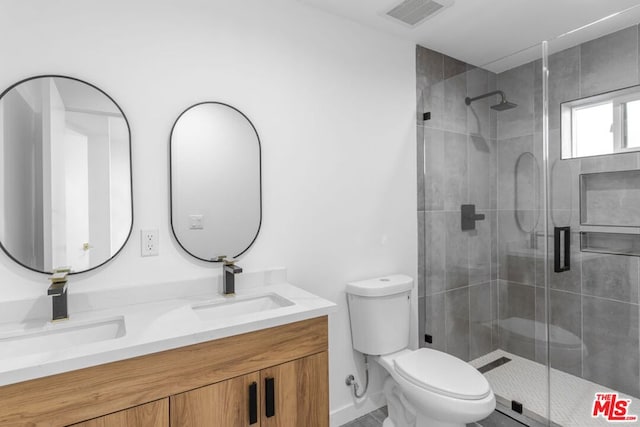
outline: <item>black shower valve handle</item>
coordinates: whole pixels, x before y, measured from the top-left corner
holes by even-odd
[[[464,231],[475,230],[475,222],[481,220],[485,219],[485,214],[476,214],[476,206],[472,204],[468,204],[466,205],[461,205],[461,229]]]

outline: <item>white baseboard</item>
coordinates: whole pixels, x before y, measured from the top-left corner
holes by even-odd
[[[352,403],[331,411],[330,416],[330,427],[339,427],[351,421],[377,409],[385,405],[386,401],[381,390],[379,392],[368,395],[363,400]]]

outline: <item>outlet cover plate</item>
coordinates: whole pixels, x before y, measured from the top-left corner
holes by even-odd
[[[146,230],[141,230],[141,256],[145,257],[150,256],[156,256],[159,254],[158,241],[158,229],[148,229]]]

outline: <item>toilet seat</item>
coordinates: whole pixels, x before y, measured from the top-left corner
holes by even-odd
[[[479,400],[487,397],[491,392],[490,385],[484,376],[469,364],[455,357],[440,351],[424,348],[418,350],[404,352],[394,359],[394,369],[403,378],[418,387],[443,395],[462,400]]]

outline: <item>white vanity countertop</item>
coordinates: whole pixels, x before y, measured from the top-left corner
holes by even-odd
[[[236,277],[236,296],[226,297],[219,294],[216,279],[200,280],[181,283],[171,283],[106,290],[83,294],[81,288],[73,288],[72,277],[69,287],[69,320],[52,323],[44,319],[41,312],[39,318],[31,319],[25,313],[33,313],[35,305],[41,309],[44,303],[52,304],[48,297],[29,304],[23,301],[12,303],[13,308],[6,306],[0,319],[0,386],[140,356],[259,330],[326,315],[335,310],[335,304],[287,283],[285,271],[281,269],[263,272],[245,273]],[[49,350],[40,348],[18,357],[2,357],[4,346],[6,355],[13,343],[7,339],[26,333],[32,334],[112,320],[124,318],[126,333],[118,338]],[[191,307],[211,303],[226,304],[273,294],[290,305],[226,317],[222,316],[208,321],[202,320]],[[7,312],[14,310],[12,321],[7,322]],[[44,314],[50,317],[50,307]]]

